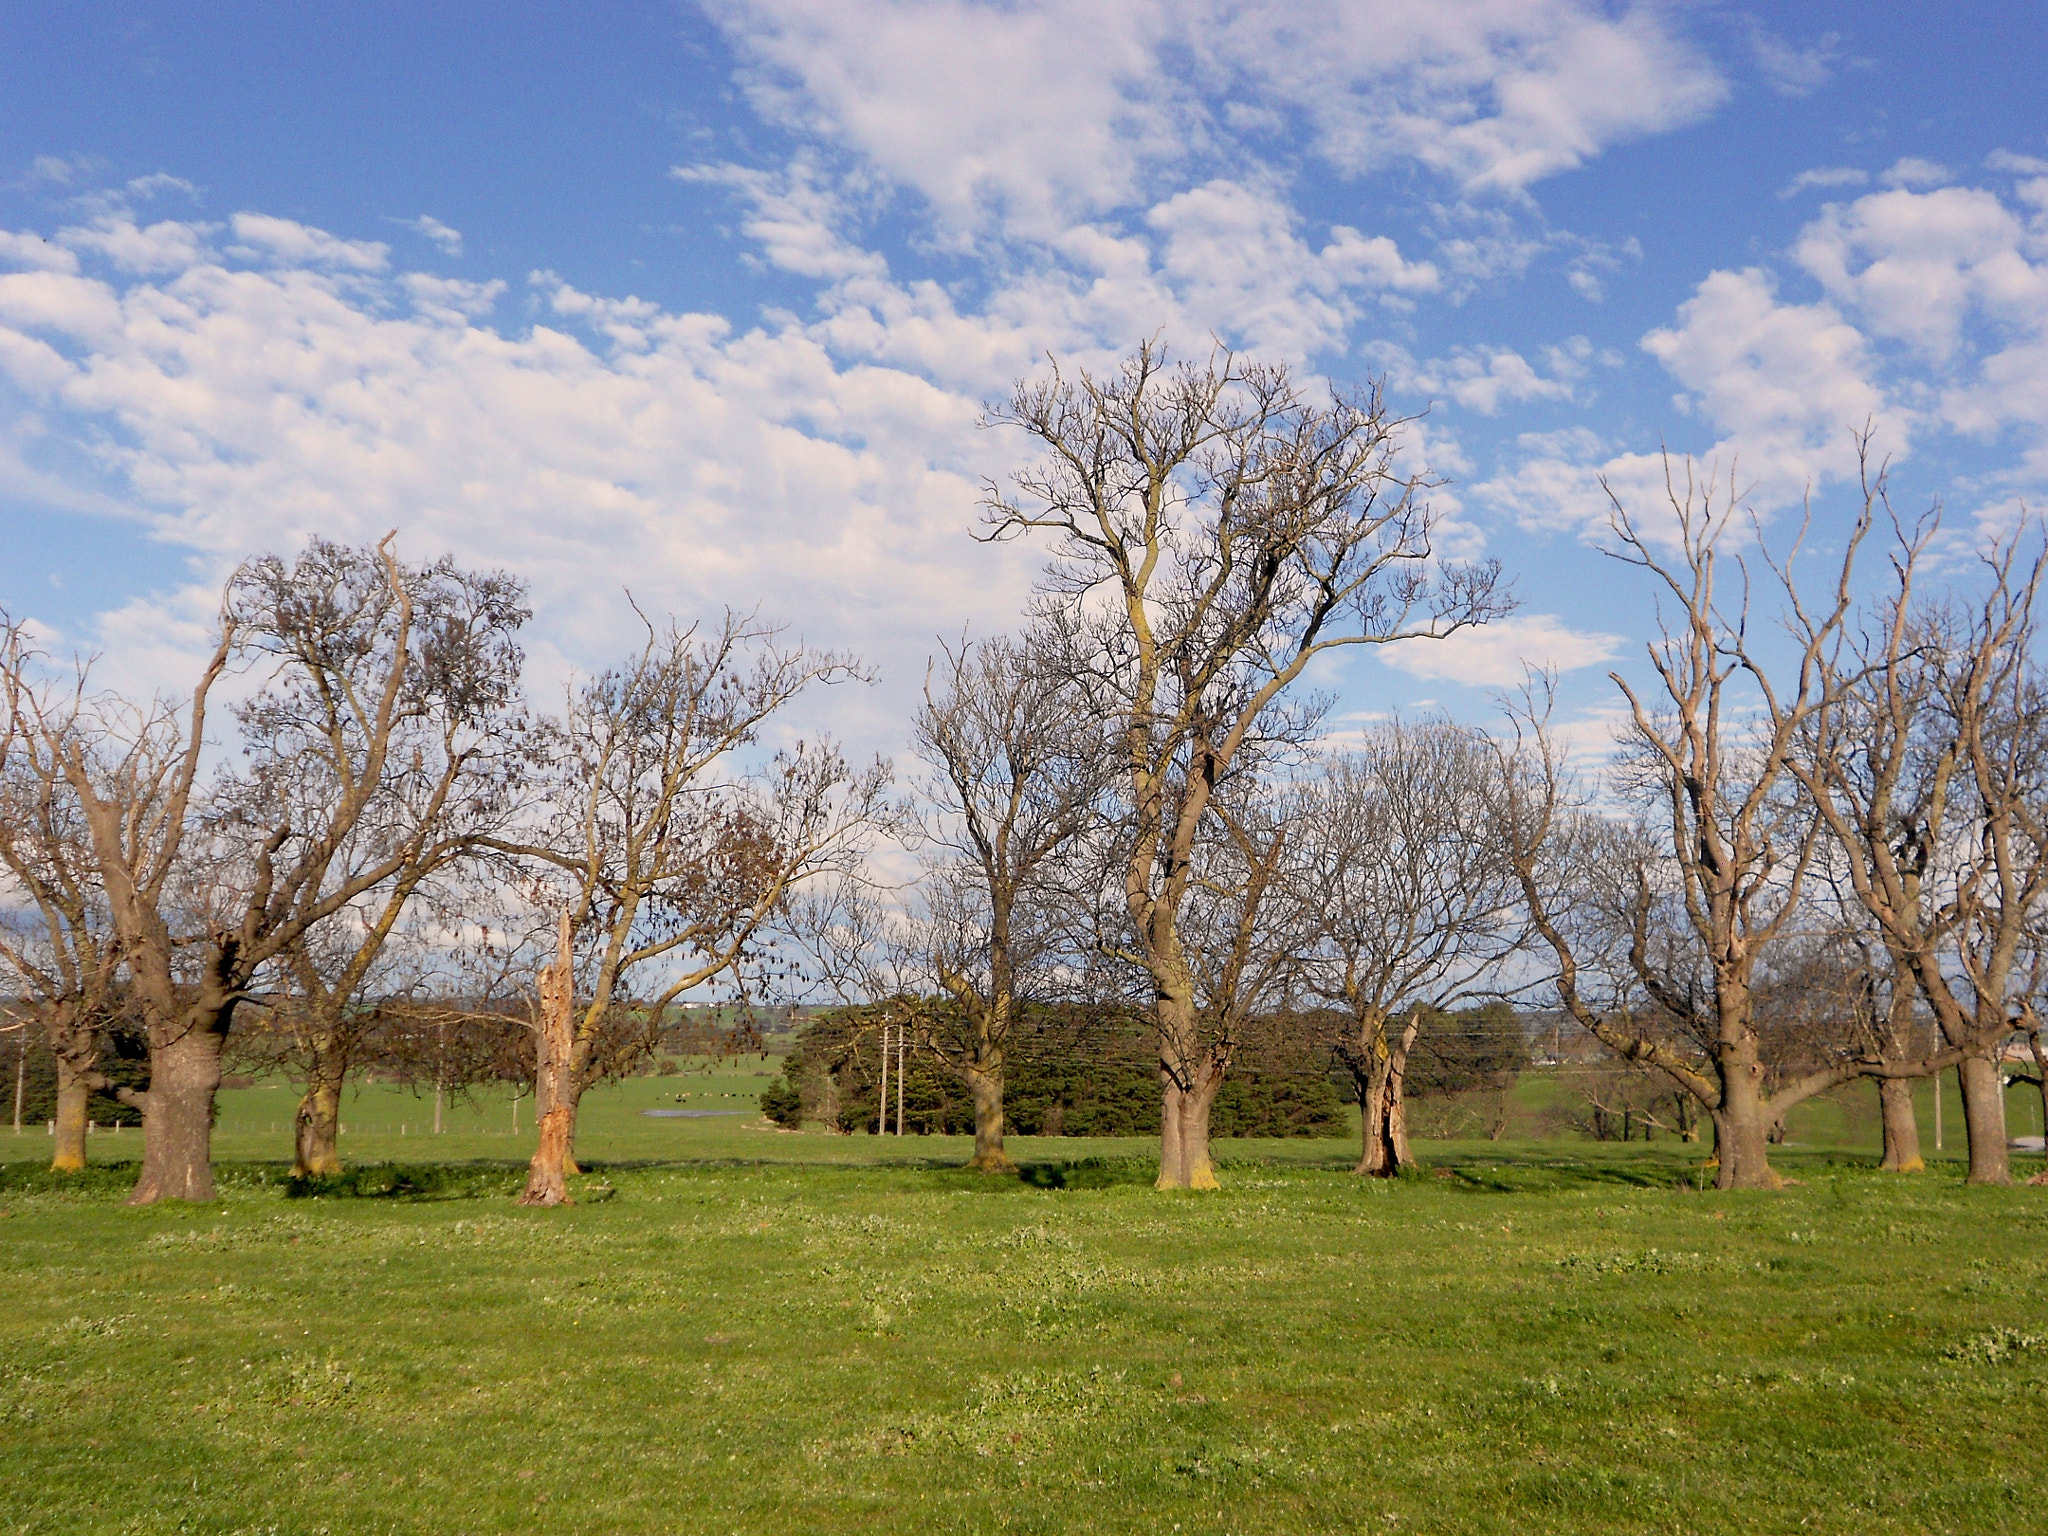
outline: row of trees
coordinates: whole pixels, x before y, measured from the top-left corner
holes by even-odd
[[[977,1167],[1004,1168],[1005,1060],[1029,1011],[1079,1001],[1141,1016],[1156,1046],[1162,1187],[1211,1187],[1211,1115],[1235,1062],[1277,1028],[1304,1033],[1348,1069],[1365,1114],[1364,1172],[1407,1163],[1403,1076],[1424,1016],[1490,997],[1545,994],[1613,1052],[1687,1095],[1713,1129],[1723,1185],[1770,1184],[1769,1130],[1795,1102],[1860,1076],[1890,1083],[1961,1069],[1974,1179],[2006,1178],[2000,1051],[2039,1020],[2047,730],[2032,651],[2039,536],[2031,524],[1929,598],[1938,522],[1893,519],[1876,470],[1818,601],[1760,554],[1782,632],[1752,628],[1750,571],[1723,551],[1752,545],[1733,495],[1676,485],[1654,534],[1616,503],[1613,552],[1649,577],[1672,614],[1645,693],[1617,674],[1631,714],[1615,773],[1590,780],[1563,753],[1540,677],[1487,732],[1441,719],[1381,724],[1349,752],[1321,751],[1328,700],[1304,686],[1317,660],[1353,646],[1423,645],[1511,610],[1498,566],[1445,561],[1431,545],[1430,485],[1405,467],[1406,427],[1377,394],[1311,396],[1281,368],[1224,356],[1177,368],[1147,344],[1106,378],[1054,369],[989,415],[1039,445],[1040,461],[986,493],[983,538],[1046,540],[1047,567],[1019,634],[951,647],[934,663],[910,735],[922,772],[901,795],[885,762],[854,766],[826,739],[766,750],[764,735],[803,692],[865,675],[741,613],[702,629],[650,618],[636,653],[537,712],[519,687],[525,595],[515,578],[315,542],[296,561],[256,560],[228,583],[214,649],[189,695],[141,704],[98,689],[88,667],[57,668],[12,624],[0,660],[0,854],[20,901],[0,941],[60,1065],[59,1163],[81,1160],[84,1096],[108,1088],[144,1112],[145,1160],[134,1198],[205,1198],[211,1102],[238,1016],[305,1075],[295,1163],[331,1171],[341,1085],[377,1039],[438,1040],[434,1084],[460,1084],[491,1052],[444,1049],[474,1022],[520,1018],[541,1126],[525,1199],[565,1199],[581,1093],[650,1053],[687,995],[835,992],[960,1083],[973,1103]],[[148,1088],[113,1084],[100,1058],[117,1022],[147,1038]],[[1891,572],[1866,600],[1855,561],[1875,532],[1891,541]],[[885,881],[873,854],[886,841],[917,851],[918,879]],[[209,737],[214,696],[234,694],[232,745]],[[1910,1123],[1886,1116],[1888,1161],[1904,1167]]]

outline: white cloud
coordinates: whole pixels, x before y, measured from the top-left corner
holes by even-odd
[[[472,282],[418,273],[406,273],[399,279],[416,307],[423,313],[444,323],[456,323],[465,318],[480,318],[492,312],[507,286],[504,281]]]
[[[1942,187],[1929,191],[1892,190],[1829,209],[1805,231],[1795,250],[1801,264],[1873,335],[1904,343],[1921,392],[1938,401],[1938,413],[1951,428],[1985,438],[2014,427],[2023,435],[2023,459],[2013,473],[2037,486],[2048,477],[2048,215],[2016,211],[1986,188]],[[2048,178],[2040,178],[2040,206],[2048,209]],[[2025,204],[2035,183],[2023,182],[2015,189]],[[2025,171],[2018,157],[2007,157],[2002,168]]]
[[[1442,639],[1382,647],[1376,653],[1390,667],[1419,678],[1450,681],[1473,687],[1515,687],[1534,669],[1561,673],[1605,663],[1618,654],[1625,642],[1622,636],[1574,629],[1556,614],[1521,615],[1460,631]]]
[[[236,268],[208,255],[164,280],[43,270],[0,274],[0,371],[74,450],[86,445],[158,537],[200,556],[200,593],[232,562],[260,549],[289,549],[314,532],[361,541],[398,527],[405,550],[508,566],[533,580],[545,623],[536,666],[601,662],[629,633],[624,585],[647,606],[695,615],[758,602],[822,643],[868,648],[897,691],[914,687],[934,634],[1005,627],[1021,609],[1033,553],[970,541],[982,473],[1003,473],[1016,446],[974,430],[978,403],[898,368],[836,362],[816,337],[793,325],[736,334],[722,318],[591,296],[543,277],[548,322],[511,336],[475,324],[503,287],[361,271],[345,285],[327,275],[334,248],[306,240],[311,267]],[[104,622],[107,633],[161,661],[189,640],[191,592],[141,600]],[[17,438],[0,458],[0,478],[14,496],[35,494],[38,469],[60,445]],[[875,745],[885,737],[860,723],[873,698],[855,691],[826,704]]]
[[[1300,122],[1315,153],[1347,175],[1417,160],[1467,192],[1514,191],[1585,162],[1609,145],[1697,120],[1725,98],[1726,84],[1650,4],[1616,9],[1587,0],[1470,0],[1464,5],[1415,6],[1404,0],[1296,0],[1234,5],[1220,0],[1131,0],[1110,7],[1065,0],[997,7],[959,0],[717,0],[711,11],[755,67],[749,90],[756,107],[777,121],[849,149],[891,182],[915,190],[954,241],[994,228],[1037,240],[1146,198],[1152,172],[1227,158],[1238,135],[1273,136]]]
[[[463,239],[460,232],[430,215],[423,214],[412,220],[406,222],[406,226],[434,244],[445,254],[452,257],[460,257],[463,251]]]
[[[31,232],[15,232],[0,230],[0,261],[12,266],[35,268],[63,272],[76,272],[78,258],[72,251]]]
[[[1401,347],[1379,343],[1368,354],[1396,387],[1407,393],[1448,400],[1487,416],[1495,415],[1504,402],[1569,401],[1574,395],[1569,377],[1542,377],[1522,355],[1508,348],[1486,347],[1459,349],[1446,357],[1417,362]],[[1555,374],[1560,364],[1575,378],[1584,373],[1582,358],[1571,350],[1552,348],[1550,360]],[[1587,343],[1582,356],[1592,355]]]
[[[1394,242],[1384,237],[1368,240],[1353,228],[1337,226],[1322,251],[1313,251],[1296,231],[1293,209],[1267,189],[1219,179],[1173,196],[1151,209],[1145,222],[1162,237],[1161,274],[1191,313],[1241,345],[1301,360],[1340,343],[1355,308],[1344,295],[1347,288],[1389,288],[1403,292],[1429,291],[1440,284],[1434,266],[1404,261]]]
[[[741,225],[744,233],[760,245],[769,263],[784,271],[829,282],[886,275],[888,265],[882,258],[855,245],[844,230],[850,219],[839,191],[830,185],[814,156],[800,155],[779,172],[767,172],[730,164],[673,167],[671,174],[680,181],[729,186],[746,200],[752,209]]]
[[[234,215],[230,222],[235,237],[245,245],[236,254],[246,256],[267,256],[283,264],[338,268],[362,272],[375,272],[385,269],[390,248],[382,243],[343,240],[316,228],[272,216],[245,212]]]
[[[1214,32],[1190,25],[1191,46],[1266,98],[1307,119],[1319,154],[1344,171],[1361,174],[1410,158],[1451,178],[1466,191],[1514,191],[1583,163],[1608,146],[1696,121],[1725,99],[1726,85],[1709,63],[1675,35],[1655,6],[1612,8],[1568,0],[1475,0],[1463,5],[1415,5],[1405,0],[1298,0],[1294,2],[1198,9],[1218,19]]]
[[[1585,431],[1523,438],[1523,459],[1473,489],[1479,500],[1531,530],[1567,529],[1598,538],[1607,528],[1616,499],[1652,538],[1667,538],[1675,526],[1669,503],[1687,496],[1686,476],[1696,476],[1695,497],[1712,485],[1717,501],[1735,495],[1763,514],[1798,503],[1809,488],[1856,472],[1854,433],[1868,423],[1876,430],[1879,453],[1903,452],[1911,418],[1890,400],[1878,380],[1878,364],[1863,334],[1832,305],[1784,303],[1762,270],[1712,273],[1680,309],[1677,326],[1650,331],[1641,344],[1688,391],[1674,402],[1718,431],[1717,439],[1694,451],[1677,444],[1669,461],[1662,452],[1615,452]]]
[[[1875,364],[1862,333],[1829,304],[1790,304],[1779,301],[1771,278],[1755,268],[1711,274],[1680,309],[1678,327],[1651,331],[1641,343],[1689,392],[1699,412],[1729,435],[1730,451],[1744,458],[1766,506],[1796,498],[1809,482],[1829,473],[1846,473],[1853,463],[1849,434],[1869,420],[1881,423],[1891,444],[1902,442],[1903,424],[1875,379]]]
[[[2027,260],[2024,249],[2034,242],[2022,222],[1990,191],[1952,187],[1924,193],[1898,190],[1869,195],[1847,205],[1832,205],[1802,233],[1793,253],[1834,299],[1852,305],[1875,334],[1904,340],[1936,360],[1948,360],[1963,341],[1964,320],[1974,304],[2043,313],[2048,294],[2042,271]]]
[[[1867,185],[1870,179],[1869,172],[1858,168],[1837,166],[1813,168],[1799,173],[1778,194],[1781,199],[1788,199],[1810,188],[1828,189]]]
[[[1878,176],[1879,182],[1888,187],[1940,186],[1952,180],[1952,173],[1946,168],[1934,162],[1919,157],[1904,157]]]
[[[1749,32],[1751,47],[1761,72],[1774,91],[1783,96],[1798,97],[1809,95],[1832,78],[1832,66],[1840,56],[1839,34],[1826,32],[1812,47],[1801,49],[1766,28],[1752,17]]]
[[[1157,58],[1172,24],[1166,7],[1141,0],[1107,7],[1073,0],[998,9],[957,0],[890,5],[874,0],[730,0],[709,7],[758,68],[749,81],[751,99],[764,116],[848,144],[892,181],[915,189],[955,234],[973,230],[992,214],[1039,237],[1131,199],[1145,157],[1173,153],[1176,116]]]
[[[57,241],[76,250],[94,252],[128,273],[150,273],[180,270],[201,259],[213,227],[168,219],[142,228],[126,215],[102,215],[88,227],[70,226],[58,231]]]

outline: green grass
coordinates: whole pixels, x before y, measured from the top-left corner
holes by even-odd
[[[54,1182],[24,1154],[0,1169],[0,1532],[1243,1532],[2034,1532],[2048,1485],[2036,1448],[2048,1394],[2048,1193],[1963,1188],[1954,1162],[1909,1180],[1870,1173],[1867,1153],[1783,1148],[1777,1162],[1802,1183],[1773,1195],[1695,1193],[1691,1147],[1523,1142],[1436,1144],[1428,1177],[1368,1185],[1348,1175],[1345,1142],[1227,1143],[1222,1193],[1155,1194],[1141,1143],[1022,1142],[1032,1179],[986,1181],[951,1169],[960,1141],[774,1134],[732,1120],[650,1121],[638,1109],[747,1082],[748,1067],[703,1077],[636,1080],[593,1100],[579,1205],[550,1213],[515,1208],[522,1150],[501,1104],[442,1136],[369,1129],[406,1097],[370,1089],[352,1103],[348,1148],[368,1197],[290,1198],[263,1096],[288,1118],[288,1093],[257,1088],[225,1096],[218,1204],[127,1210],[122,1165]],[[140,1150],[126,1133],[93,1140],[95,1160]]]

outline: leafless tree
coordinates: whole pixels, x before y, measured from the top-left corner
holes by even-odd
[[[238,571],[228,584],[213,648],[189,697],[140,703],[93,691],[84,666],[65,689],[12,690],[13,741],[61,781],[78,803],[136,1013],[149,1038],[150,1088],[138,1099],[144,1115],[144,1160],[131,1200],[211,1199],[210,1130],[224,1044],[236,1013],[264,974],[302,934],[397,876],[403,855],[337,864],[380,792],[419,677],[413,594],[386,538],[375,555],[392,598],[372,625],[351,601],[332,601],[325,584],[331,546],[316,547],[287,575],[281,563],[257,562]],[[331,785],[330,798],[260,802],[232,812],[208,804],[202,776],[212,693],[232,665],[268,661],[263,694],[318,697],[335,728],[305,732],[298,771]],[[303,631],[315,639],[296,647],[283,638]]]
[[[1330,1047],[1352,1075],[1364,1117],[1360,1174],[1392,1177],[1415,1163],[1408,1146],[1403,1089],[1407,1059],[1423,1016],[1507,981],[1501,968],[1522,941],[1521,894],[1490,818],[1498,803],[1499,758],[1484,740],[1446,720],[1411,725],[1396,721],[1371,730],[1359,749],[1331,758],[1301,789],[1294,866],[1302,904],[1315,915],[1301,973],[1305,991],[1325,1004]]]
[[[5,718],[0,721],[0,861],[24,909],[17,920],[0,927],[0,956],[20,981],[25,1002],[55,1059],[57,1079],[52,1169],[71,1172],[86,1166],[90,1095],[116,1087],[99,1070],[107,1030],[123,1008],[119,949],[80,807],[56,760],[25,734],[29,722],[50,709],[52,691],[63,685],[42,673],[32,644],[22,626],[0,616],[0,687],[8,694]]]
[[[298,923],[276,956],[274,982],[297,1002],[284,1013],[306,1085],[294,1122],[294,1175],[302,1177],[339,1174],[338,1120],[341,1091],[364,1041],[376,1030],[380,1016],[369,1000],[387,944],[424,886],[446,874],[516,813],[525,762],[516,632],[528,617],[522,584],[503,574],[463,571],[447,559],[413,570],[380,555],[315,540],[294,563],[260,559],[243,572],[236,594],[247,648],[281,664],[274,682],[238,709],[245,764],[214,787],[208,809],[218,841],[244,849],[278,825],[317,826],[330,805],[360,796],[360,810],[335,841],[323,878],[301,885],[295,899],[301,913],[326,910],[324,918]],[[387,653],[381,665],[401,686],[389,710],[375,714],[344,655],[379,653],[402,644],[410,654]],[[347,888],[360,893],[339,909],[325,908],[332,891]],[[358,784],[354,775],[375,764],[375,780]]]
[[[1160,1187],[1214,1187],[1207,1123],[1229,1056],[1202,1037],[1194,971],[1180,926],[1217,789],[1270,746],[1306,735],[1315,712],[1287,697],[1313,659],[1338,647],[1445,635],[1506,610],[1496,566],[1451,566],[1435,561],[1425,484],[1398,464],[1405,423],[1388,411],[1377,391],[1313,400],[1284,368],[1217,354],[1204,365],[1169,369],[1162,347],[1148,341],[1107,378],[1055,368],[989,412],[988,423],[1020,430],[1045,450],[1041,464],[986,492],[986,537],[998,539],[1045,531],[1056,543],[1041,589],[1040,615],[1064,636],[1074,678],[1118,737],[1125,915],[1153,994],[1163,1100]]]
[[[1799,786],[1800,737],[1835,696],[1837,656],[1851,610],[1853,561],[1873,521],[1868,507],[1856,518],[1822,605],[1796,607],[1789,681],[1760,662],[1750,640],[1748,572],[1736,559],[1737,599],[1731,607],[1718,589],[1722,545],[1742,506],[1734,490],[1695,483],[1689,466],[1666,474],[1675,556],[1664,558],[1617,498],[1612,505],[1617,558],[1649,574],[1676,616],[1649,654],[1659,691],[1654,704],[1618,673],[1612,675],[1631,707],[1619,784],[1644,817],[1635,827],[1606,826],[1574,804],[1568,777],[1537,708],[1520,715],[1523,752],[1507,776],[1504,827],[1533,927],[1557,958],[1559,999],[1583,1027],[1628,1060],[1654,1066],[1695,1097],[1714,1122],[1720,1187],[1770,1187],[1778,1182],[1767,1161],[1771,1131],[1795,1104],[1859,1075],[1918,1075],[1926,1065],[1884,1063],[1858,1038],[1847,1038],[1809,1070],[1774,1074],[1757,1011],[1757,987],[1773,949],[1795,933],[1824,833],[1820,815]],[[1789,583],[1790,557],[1778,572]]]
[[[1938,508],[1910,526],[1891,514],[1883,472],[1866,467],[1865,505],[1884,509],[1896,534],[1892,587],[1878,616],[1837,664],[1838,684],[1828,708],[1815,712],[1792,764],[1830,835],[1847,884],[1874,924],[1889,967],[1910,974],[1959,1069],[1973,1183],[2010,1181],[2000,1051],[2020,1023],[2028,932],[2048,898],[2048,720],[2036,661],[2033,604],[2047,570],[2036,524],[1997,542],[1981,557],[1979,590],[1968,600],[1928,602],[1917,589],[1940,523]],[[1819,625],[1801,612],[1804,634]]]
[[[792,747],[754,774],[742,773],[737,756],[756,743],[764,724],[807,686],[860,675],[850,660],[782,642],[776,627],[730,612],[715,630],[650,623],[639,653],[575,691],[554,731],[551,822],[529,838],[495,838],[493,847],[528,860],[544,874],[536,904],[560,914],[555,958],[541,974],[537,1091],[540,1135],[522,1202],[549,1206],[566,1200],[579,1097],[607,1069],[606,1032],[620,1029],[619,1009],[628,1009],[643,1049],[654,1048],[668,1008],[687,992],[720,978],[737,978],[761,951],[799,885],[857,861],[888,812],[888,764],[853,770],[829,742]]]
[[[913,748],[932,773],[924,789],[927,860],[922,918],[908,929],[914,952],[901,969],[925,973],[953,1008],[921,1011],[920,1042],[965,1082],[975,1106],[975,1168],[993,1173],[1014,1167],[1004,1150],[1003,1061],[1022,1004],[1055,988],[1068,947],[1060,922],[1062,857],[1095,822],[1102,785],[1102,730],[1083,694],[1041,644],[1000,638],[946,652],[913,723]]]

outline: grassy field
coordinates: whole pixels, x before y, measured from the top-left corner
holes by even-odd
[[[0,1443],[0,1532],[1347,1532],[2038,1531],[2048,1479],[2037,1451],[2048,1391],[2048,1191],[1964,1189],[1953,1161],[1906,1181],[1870,1173],[1865,1149],[1792,1145],[1777,1160],[1800,1184],[1769,1196],[1694,1192],[1692,1147],[1517,1141],[1432,1144],[1428,1177],[1370,1186],[1349,1176],[1346,1142],[1228,1143],[1221,1194],[1156,1195],[1139,1143],[1021,1142],[1028,1178],[988,1182],[953,1170],[962,1142],[746,1130],[753,1117],[651,1120],[645,1107],[749,1108],[759,1065],[623,1084],[590,1104],[580,1204],[554,1213],[513,1207],[525,1143],[498,1102],[422,1138],[419,1101],[374,1089],[351,1101],[345,1149],[385,1198],[288,1198],[280,1174],[288,1090],[255,1088],[224,1095],[218,1205],[127,1210],[119,1165],[56,1185],[34,1170],[47,1138],[0,1136]],[[130,1132],[93,1139],[96,1161],[140,1151]]]

